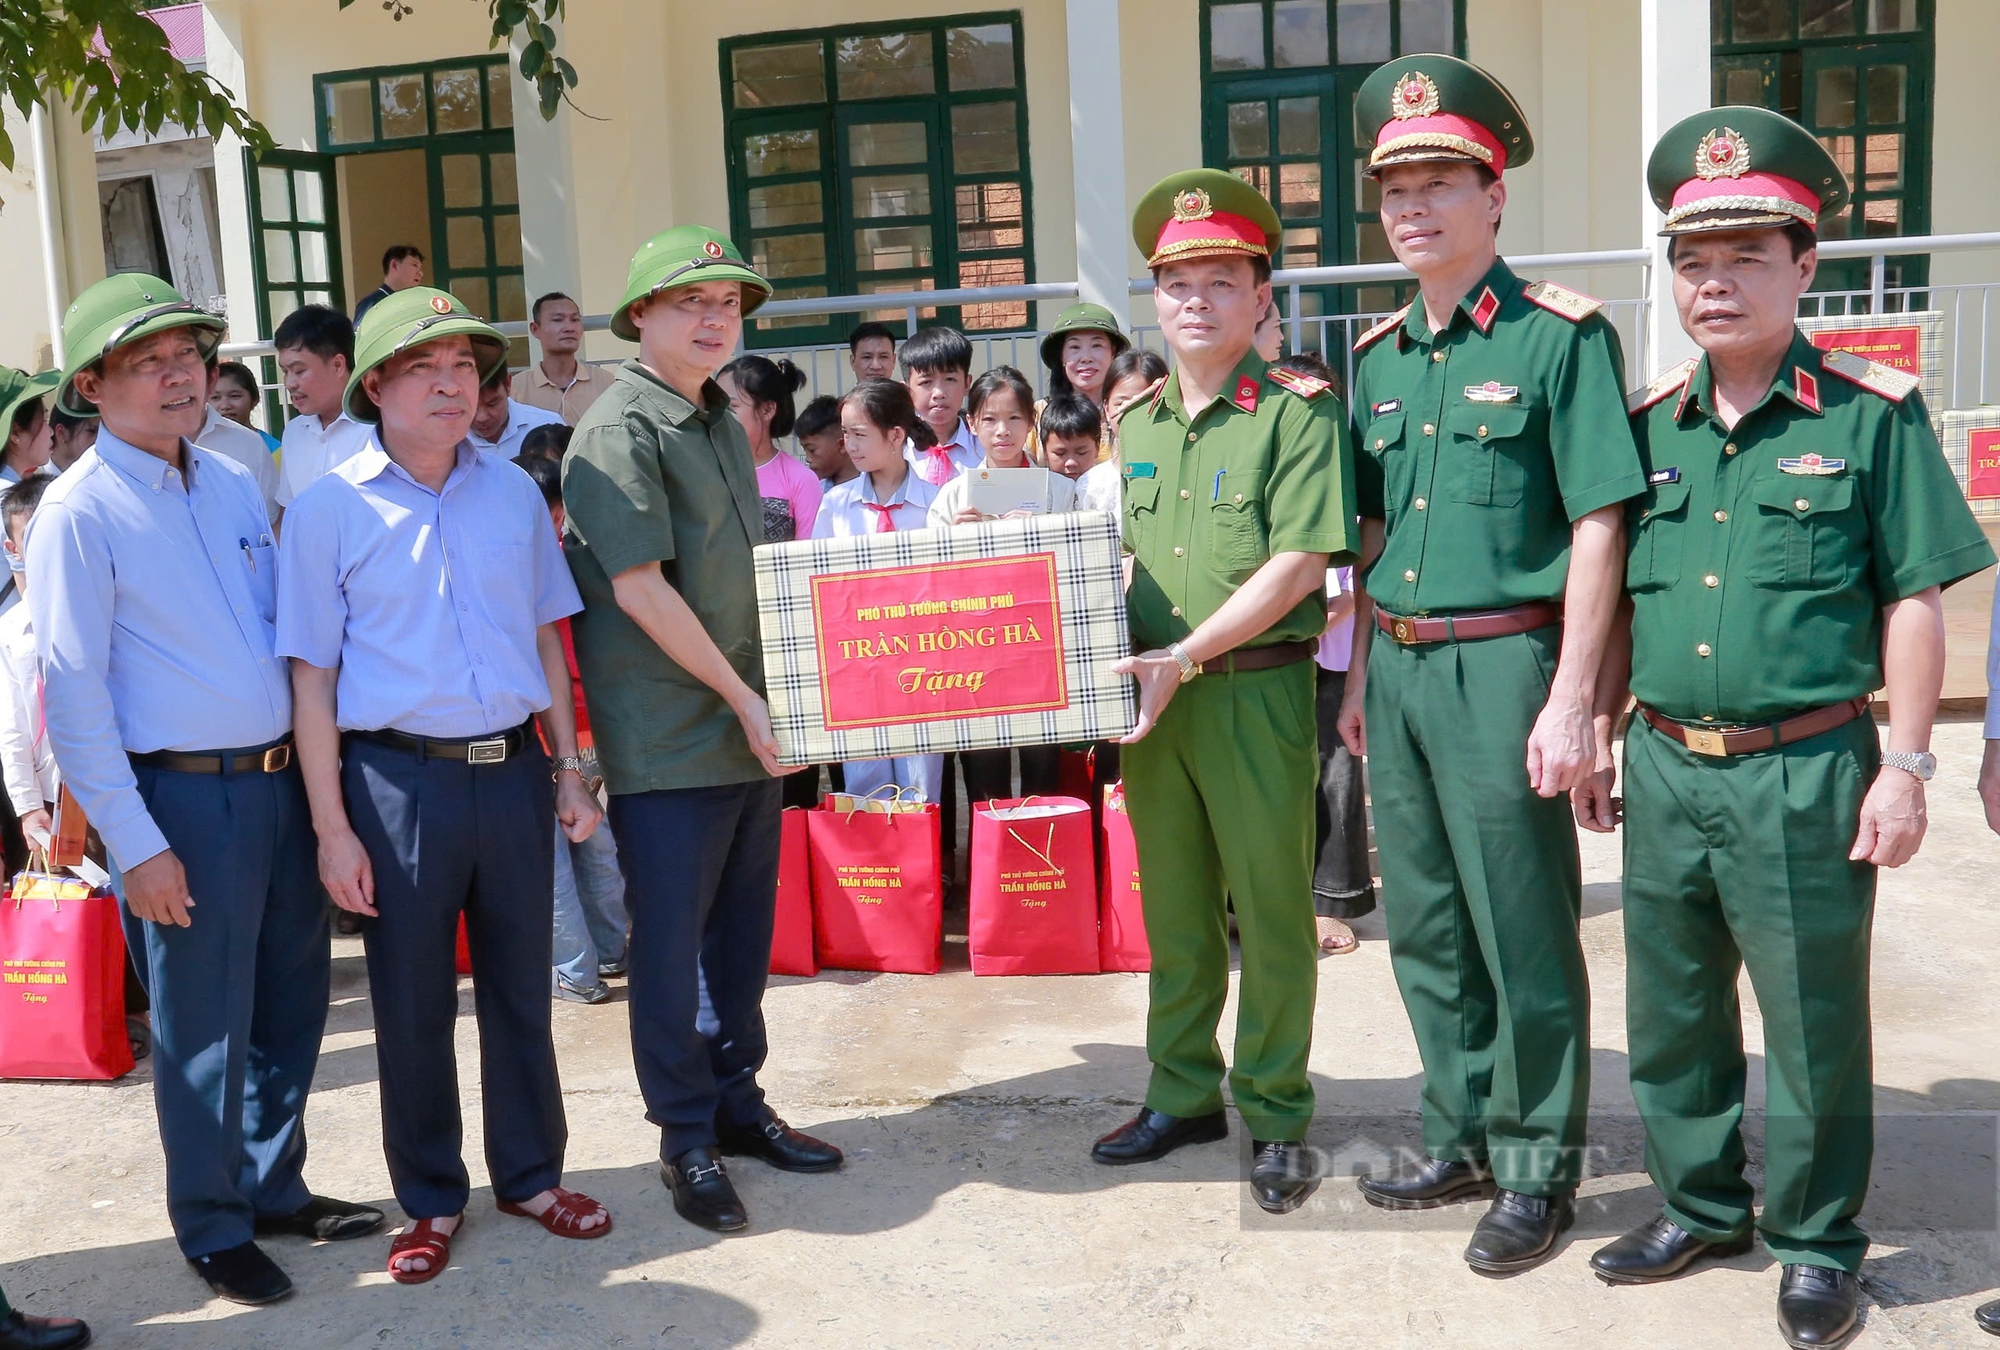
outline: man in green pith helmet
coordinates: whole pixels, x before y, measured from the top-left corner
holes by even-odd
[[[1269,1213],[1296,1210],[1318,1184],[1304,1140],[1315,1102],[1307,1071],[1316,975],[1310,861],[1317,773],[1313,658],[1325,621],[1322,586],[1329,561],[1347,561],[1357,541],[1345,412],[1325,382],[1266,364],[1251,347],[1256,323],[1270,302],[1270,258],[1280,236],[1279,216],[1261,195],[1233,175],[1206,169],[1173,174],[1145,194],[1134,215],[1134,236],[1155,276],[1155,305],[1178,368],[1130,406],[1121,421],[1125,547],[1132,556],[1128,609],[1135,655],[1115,666],[1139,681],[1140,717],[1124,751],[1126,798],[1138,853],[1152,956],[1147,1044],[1153,1070],[1142,1111],[1092,1149],[1101,1164],[1139,1163],[1228,1133],[1221,1092],[1225,1066],[1215,1032],[1228,990],[1229,952],[1225,898],[1233,899],[1241,945],[1240,1008],[1231,1089],[1252,1141],[1251,1196]]]
[[[1746,969],[1761,1009],[1768,1082],[1763,1213],[1754,1224],[1784,1269],[1776,1305],[1780,1330],[1792,1347],[1838,1346],[1855,1330],[1859,1266],[1869,1241],[1855,1222],[1868,1187],[1873,1138],[1869,992],[1870,929],[1878,869],[1908,862],[1925,834],[1924,784],[1936,766],[1927,750],[1945,662],[1940,589],[1995,562],[1940,450],[1913,377],[1809,343],[1793,319],[1816,270],[1816,219],[1847,201],[1848,183],[1821,143],[1794,122],[1759,107],[1720,107],[1670,128],[1649,159],[1648,187],[1663,213],[1680,322],[1702,351],[1631,399],[1648,489],[1632,506],[1629,646],[1615,643],[1600,685],[1600,771],[1574,793],[1580,824],[1612,829],[1610,725],[1631,692],[1639,701],[1626,744],[1624,905],[1631,1085],[1647,1130],[1647,1167],[1665,1202],[1661,1215],[1594,1254],[1593,1269],[1614,1284],[1669,1279],[1699,1259],[1750,1249],[1754,1203],[1740,1131],[1746,1072],[1736,985]],[[1867,702],[1886,682],[1892,716],[1884,753]]]
[[[752,548],[763,541],[763,511],[749,444],[714,376],[737,349],[744,320],[771,292],[726,236],[701,226],[681,226],[651,238],[635,256],[611,329],[641,349],[579,420],[563,470],[568,555],[587,608],[572,624],[577,655],[609,792],[632,920],[629,963],[633,1053],[648,1120],[662,1129],[661,1170],[680,1215],[718,1232],[744,1228],[749,1221],[720,1156],[747,1154],[788,1172],[830,1171],[842,1164],[841,1150],[790,1128],[767,1104],[757,1078],[768,1050],[762,1012],[776,897],[782,773],[765,699]]]
[[[1596,301],[1548,282],[1524,283],[1496,254],[1506,172],[1533,154],[1529,127],[1511,95],[1484,71],[1446,55],[1400,57],[1371,75],[1358,94],[1358,118],[1373,144],[1368,170],[1381,183],[1381,223],[1399,260],[1418,276],[1420,298],[1361,337],[1352,403],[1365,557],[1340,731],[1351,752],[1368,755],[1392,962],[1423,1060],[1423,1157],[1358,1184],[1371,1204],[1404,1211],[1493,1196],[1464,1254],[1480,1273],[1511,1274],[1546,1259],[1574,1218],[1573,1193],[1580,1179],[1589,1083],[1588,986],[1579,936],[1581,885],[1575,829],[1563,797],[1593,766],[1592,692],[1617,597],[1623,550],[1622,502],[1644,489],[1624,411],[1621,345]]]

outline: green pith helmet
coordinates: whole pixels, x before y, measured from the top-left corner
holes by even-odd
[[[647,241],[632,258],[624,295],[611,319],[611,330],[617,337],[636,343],[641,337],[629,314],[634,303],[659,292],[708,281],[733,281],[741,283],[741,313],[747,317],[771,295],[772,286],[746,263],[729,236],[701,225],[684,225],[665,230]]]
[[[221,341],[226,326],[224,320],[189,301],[163,279],[140,273],[121,273],[94,283],[73,300],[64,316],[63,333],[67,362],[58,386],[57,403],[68,414],[80,417],[96,416],[97,408],[76,393],[73,383],[76,374],[99,361],[108,351],[177,327],[192,327],[204,361],[211,356]]]
[[[1227,256],[1272,257],[1283,230],[1277,212],[1263,195],[1239,177],[1222,170],[1203,168],[1178,172],[1160,180],[1141,199],[1133,213],[1133,239],[1149,268],[1196,258]]]
[[[1847,178],[1817,137],[1792,120],[1760,106],[1713,107],[1681,120],[1663,134],[1648,160],[1647,181],[1652,200],[1667,217],[1661,234],[1672,235],[1711,230],[1767,228],[1799,223],[1816,230],[1819,215],[1839,210],[1851,194]]]
[[[1421,53],[1402,56],[1377,68],[1364,82],[1356,96],[1356,124],[1362,140],[1372,145],[1367,171],[1372,175],[1395,164],[1426,162],[1466,162],[1482,164],[1497,174],[1530,161],[1535,150],[1528,122],[1514,98],[1500,82],[1480,68],[1458,58],[1438,53]]]
[[[16,413],[26,403],[39,400],[61,382],[61,372],[50,371],[31,376],[12,367],[0,366],[0,442],[11,432]]]
[[[1043,339],[1040,349],[1042,364],[1052,370],[1059,368],[1064,340],[1074,332],[1101,332],[1110,340],[1114,357],[1130,347],[1130,341],[1119,327],[1115,317],[1106,307],[1086,302],[1081,302],[1070,306],[1061,312],[1054,327]]]
[[[508,341],[497,329],[468,311],[456,297],[440,289],[418,286],[391,293],[368,310],[356,334],[354,370],[344,392],[345,411],[358,423],[379,422],[379,409],[362,388],[363,376],[405,350],[440,338],[464,335],[471,339],[479,364],[481,383],[506,361]]]

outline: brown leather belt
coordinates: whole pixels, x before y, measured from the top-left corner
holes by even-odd
[[[1562,620],[1562,607],[1554,601],[1542,601],[1506,609],[1474,612],[1432,617],[1399,617],[1377,607],[1375,613],[1377,626],[1395,642],[1405,645],[1452,642],[1516,635],[1559,624]]]
[[[1645,705],[1638,705],[1639,714],[1656,730],[1698,754],[1721,757],[1766,751],[1825,733],[1865,715],[1872,696],[1862,697],[1823,707],[1771,723],[1745,727],[1695,727],[1673,720]]]
[[[127,754],[133,766],[155,768],[175,772],[211,775],[230,773],[277,773],[289,768],[293,762],[292,738],[288,736],[270,746],[241,751],[198,753],[166,751]]]
[[[392,729],[351,730],[344,733],[345,738],[413,753],[420,759],[444,759],[473,765],[502,764],[522,751],[527,742],[529,724],[525,722],[519,726],[481,738],[444,738],[420,737]]]
[[[1262,646],[1237,648],[1202,663],[1203,674],[1226,674],[1278,668],[1311,659],[1316,655],[1319,645],[1318,640],[1299,640]]]

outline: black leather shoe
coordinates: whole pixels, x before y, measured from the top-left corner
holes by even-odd
[[[661,1164],[662,1177],[671,1191],[676,1212],[694,1224],[718,1232],[736,1231],[748,1226],[747,1215],[716,1150],[704,1147],[689,1150]]]
[[[1591,1268],[1604,1282],[1619,1284],[1640,1284],[1671,1279],[1702,1258],[1740,1255],[1750,1250],[1754,1239],[1750,1233],[1716,1243],[1691,1234],[1661,1214],[1596,1251],[1590,1259]]]
[[[844,1160],[839,1148],[795,1130],[777,1116],[768,1116],[760,1127],[726,1129],[718,1127],[719,1148],[722,1155],[755,1157],[780,1170],[803,1173],[822,1172],[837,1169]]]
[[[71,1318],[46,1318],[26,1315],[14,1309],[6,1319],[0,1319],[0,1350],[76,1350],[91,1343],[92,1335],[87,1323]]]
[[[1302,1206],[1318,1187],[1320,1182],[1312,1152],[1304,1143],[1293,1141],[1255,1142],[1249,1179],[1250,1191],[1260,1208],[1274,1214],[1288,1213]]]
[[[1554,1253],[1558,1237],[1574,1223],[1575,1213],[1572,1193],[1565,1192],[1552,1196],[1533,1196],[1500,1189],[1487,1213],[1479,1222],[1464,1254],[1468,1266],[1483,1274],[1506,1275],[1532,1268]]]
[[[1806,1264],[1786,1264],[1783,1270],[1777,1301],[1777,1317],[1780,1333],[1794,1350],[1823,1350],[1844,1345],[1856,1331],[1859,1279],[1854,1273]]]
[[[373,1207],[314,1196],[307,1204],[291,1214],[255,1216],[254,1229],[257,1236],[297,1236],[319,1241],[338,1241],[354,1239],[374,1233],[384,1221],[384,1212]]]
[[[273,1303],[289,1297],[294,1291],[293,1284],[283,1270],[252,1241],[228,1249],[190,1259],[189,1263],[209,1286],[216,1296],[234,1303],[251,1306]]]
[[[1094,1144],[1091,1155],[1094,1161],[1108,1165],[1122,1165],[1158,1160],[1183,1145],[1215,1142],[1228,1137],[1227,1115],[1221,1109],[1199,1117],[1181,1118],[1143,1107],[1135,1117]]]
[[[1420,1210],[1494,1196],[1496,1189],[1489,1167],[1485,1162],[1447,1161],[1426,1157],[1418,1164],[1381,1176],[1357,1177],[1357,1187],[1369,1203],[1390,1210]]]
[[[1975,1323],[1983,1330],[1990,1334],[2000,1335],[2000,1300],[1995,1300],[1979,1307],[1974,1314]]]

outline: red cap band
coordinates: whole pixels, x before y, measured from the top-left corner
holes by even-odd
[[[1170,218],[1162,229],[1148,263],[1150,267],[1184,258],[1215,255],[1270,256],[1270,246],[1262,227],[1249,218],[1224,211],[1210,211],[1204,216],[1190,219]]]
[[[1821,198],[1803,183],[1781,175],[1751,171],[1733,177],[1691,178],[1677,189],[1665,223],[1670,226],[1690,216],[1709,211],[1747,211],[1790,216],[1810,226],[1816,223]]]
[[[1370,160],[1371,166],[1379,166],[1386,160],[1411,152],[1440,149],[1453,151],[1484,164],[1496,174],[1504,173],[1507,153],[1498,138],[1484,126],[1466,117],[1445,113],[1437,113],[1426,116],[1391,120],[1382,125]]]

